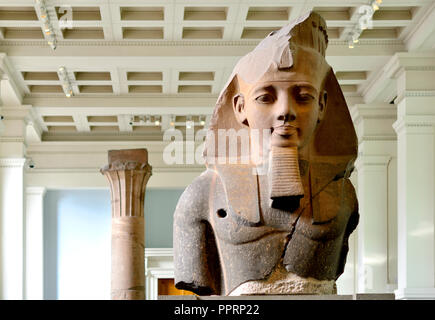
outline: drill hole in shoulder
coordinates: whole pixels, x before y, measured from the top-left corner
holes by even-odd
[[[220,218],[225,218],[227,215],[227,213],[225,209],[221,209],[217,210],[217,216]]]

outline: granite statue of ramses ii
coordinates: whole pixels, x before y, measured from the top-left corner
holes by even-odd
[[[348,238],[358,224],[358,204],[354,188],[349,179],[357,153],[357,138],[343,94],[332,69],[325,60],[328,39],[325,21],[316,12],[309,12],[295,21],[270,34],[251,52],[240,59],[217,101],[208,131],[204,154],[207,169],[189,185],[179,200],[174,217],[174,258],[176,287],[194,292],[200,295],[289,294],[336,294],[336,279],[343,273],[348,251]],[[234,139],[223,137],[225,149],[221,149],[223,132],[241,133]],[[248,149],[244,138],[243,133],[247,133]],[[232,150],[231,143],[237,145]]]

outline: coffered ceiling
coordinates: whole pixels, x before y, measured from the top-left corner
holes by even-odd
[[[358,9],[371,1],[296,0],[286,1],[234,0],[230,1],[180,0],[105,0],[45,1],[48,15],[57,39],[57,47],[54,51],[48,44],[38,5],[34,0],[0,1],[0,50],[3,54],[3,71],[10,82],[11,91],[24,104],[31,105],[34,110],[35,124],[43,140],[162,139],[163,131],[172,126],[184,128],[186,121],[193,121],[197,129],[205,126],[217,98],[238,59],[254,48],[263,37],[310,9],[317,11],[325,18],[328,26],[329,43],[327,59],[334,69],[348,101],[390,101],[395,97],[390,83],[382,78],[382,68],[395,52],[433,49],[435,44],[434,30],[435,0],[384,0],[373,16],[373,27],[363,31],[353,49],[348,47],[349,35],[361,17]],[[67,98],[57,72],[60,66],[65,67],[74,97]],[[66,28],[61,28],[64,21],[73,23]]]

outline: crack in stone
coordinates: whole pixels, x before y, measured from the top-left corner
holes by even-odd
[[[304,211],[306,207],[303,207],[301,211],[296,219],[292,225],[292,227],[288,234],[286,238],[287,238],[281,258],[281,260],[283,260],[288,246],[292,238],[296,228],[297,222],[298,224],[299,219]]]

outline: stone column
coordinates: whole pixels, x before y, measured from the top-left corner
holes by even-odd
[[[43,259],[44,255],[43,250],[43,235],[44,231],[43,224],[43,201],[46,191],[46,187],[27,187],[26,190],[25,239],[25,299],[30,300],[43,300],[44,287],[43,284],[44,280]]]
[[[145,242],[144,237],[144,202],[146,185],[151,173],[151,168],[148,163],[147,149],[134,149],[130,150],[110,150],[108,154],[109,164],[100,170],[108,179],[110,184],[112,207],[112,262],[111,295],[112,299],[121,300],[138,300],[145,299],[145,278],[144,255]]]
[[[357,293],[381,293],[392,292],[392,288],[397,280],[396,268],[388,268],[397,266],[395,251],[397,247],[395,234],[396,207],[391,205],[396,199],[395,195],[396,155],[396,135],[393,129],[392,125],[396,118],[396,106],[392,104],[359,104],[351,108],[352,116],[359,140],[359,154],[355,165],[357,173],[358,186],[357,191],[359,204],[360,220],[358,227],[357,248]]]
[[[388,75],[397,81],[397,121],[393,124],[398,137],[398,288],[395,292],[397,299],[435,299],[435,236],[434,232],[435,222],[435,129],[435,55],[427,53],[397,53],[390,61],[386,68]]]

